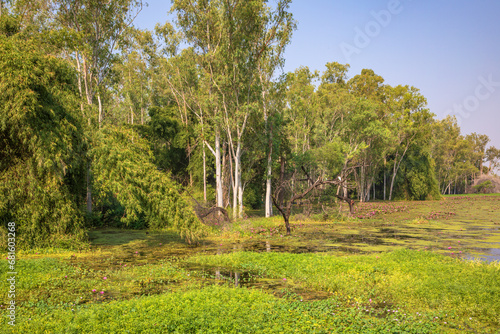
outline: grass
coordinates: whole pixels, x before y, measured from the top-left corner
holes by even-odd
[[[355,217],[337,217],[337,209],[327,216],[322,211],[307,217],[299,213],[292,217],[292,236],[285,236],[282,219],[278,216],[268,219],[258,216],[236,221],[228,228],[215,230],[198,246],[187,245],[172,230],[159,233],[114,229],[90,230],[90,246],[72,251],[52,248],[18,251],[16,291],[17,315],[15,332],[42,333],[94,333],[98,332],[135,333],[280,333],[386,333],[498,333],[500,329],[500,264],[465,260],[466,256],[487,256],[490,248],[500,248],[500,195],[478,195],[473,196],[447,196],[441,201],[415,202],[374,202],[357,204]],[[0,260],[0,311],[5,312],[7,301],[7,262]],[[12,329],[4,323],[0,332]]]
[[[152,297],[145,297],[123,301],[118,301],[86,307],[75,307],[71,309],[58,309],[46,314],[35,314],[18,324],[18,330],[31,333],[45,332],[58,333],[110,333],[114,332],[125,333],[317,333],[343,332],[341,333],[373,333],[386,331],[402,333],[406,332],[435,333],[439,327],[438,322],[428,315],[415,316],[391,313],[383,318],[373,316],[370,311],[356,307],[344,307],[334,298],[327,300],[304,303],[290,294],[285,298],[277,298],[264,292],[248,289],[237,289],[221,286],[213,286],[198,290],[193,290],[183,293],[164,294]]]
[[[408,314],[439,312],[448,315],[441,320],[450,324],[454,323],[456,328],[466,328],[471,326],[470,318],[491,328],[500,327],[500,264],[485,265],[481,263],[442,256],[434,253],[408,250],[400,250],[378,255],[360,255],[340,257],[326,254],[309,253],[305,254],[239,252],[212,256],[192,257],[189,261],[206,266],[232,268],[236,270],[257,272],[261,275],[284,279],[292,286],[306,286],[316,290],[326,291],[344,300],[346,304],[355,303],[371,309],[378,309],[388,307],[399,307]]]

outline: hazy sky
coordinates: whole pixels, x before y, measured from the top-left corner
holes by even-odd
[[[419,88],[428,101],[429,108],[440,119],[451,113],[457,117],[463,134],[474,132],[486,134],[491,138],[490,144],[500,148],[500,41],[500,0],[471,1],[461,0],[434,1],[428,0],[361,0],[357,1],[351,0],[295,0],[290,9],[299,25],[285,54],[286,62],[284,71],[292,71],[301,66],[307,66],[312,70],[323,71],[325,63],[333,61],[350,64],[349,78],[359,74],[363,68],[371,68],[390,85],[407,84]],[[152,29],[157,22],[166,22],[170,1],[150,0],[137,19],[135,24],[141,28]]]

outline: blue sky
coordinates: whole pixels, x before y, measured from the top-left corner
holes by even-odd
[[[350,77],[360,73],[363,68],[371,68],[390,85],[407,84],[417,87],[427,99],[430,110],[440,119],[450,113],[456,116],[464,134],[475,132],[487,134],[491,140],[490,144],[500,148],[500,26],[500,0],[469,1],[461,0],[432,1],[428,0],[340,0],[336,1],[318,0],[295,0],[289,8],[298,22],[298,28],[295,32],[285,54],[285,71],[292,71],[301,66],[307,66],[312,70],[323,70],[326,63],[333,61],[351,64]],[[137,19],[135,24],[141,28],[152,29],[157,22],[163,23],[168,19],[169,1],[150,0]]]

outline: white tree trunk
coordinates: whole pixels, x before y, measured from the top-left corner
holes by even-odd
[[[233,157],[234,161],[234,175],[233,182],[234,180],[233,189],[233,217],[239,217],[238,212],[238,202],[240,187],[240,183],[241,179],[240,170],[241,169],[240,164],[240,155],[241,145],[238,141],[236,152]]]
[[[270,152],[268,159],[267,173],[266,182],[265,206],[265,217],[269,217],[273,215],[272,206],[272,200],[271,196],[272,188],[271,180],[272,172],[272,159],[271,154]]]
[[[207,200],[207,192],[206,175],[206,157],[205,148],[205,144],[203,141],[203,180],[204,198],[205,203]]]
[[[101,94],[97,94],[98,104],[98,109],[99,113],[98,118],[99,128],[101,128],[101,124],[103,119],[102,106],[100,95]]]
[[[217,206],[219,207],[223,207],[223,197],[221,172],[221,162],[220,141],[220,136],[218,132],[216,132],[215,137],[215,149],[216,171],[216,196]]]

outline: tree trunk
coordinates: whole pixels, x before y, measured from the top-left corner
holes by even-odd
[[[266,182],[265,206],[265,217],[269,217],[273,215],[272,208],[272,201],[271,197],[272,187],[271,181],[272,183],[271,175],[272,177],[272,163],[271,154],[269,154],[268,161],[267,171]]]
[[[384,168],[384,182],[383,197],[384,202],[386,199],[386,171]]]
[[[389,196],[389,201],[393,200],[392,199],[392,193],[395,179],[396,175],[396,172],[394,172],[392,176],[390,187]]]
[[[205,146],[205,142],[203,142],[203,180],[204,198],[205,204],[207,200],[207,192],[206,175],[206,159]]]
[[[221,162],[220,141],[220,136],[218,132],[216,132],[215,137],[215,149],[216,171],[216,198],[217,206],[219,207],[223,207],[223,194],[222,189],[221,168]]]
[[[242,202],[243,198],[243,191],[241,179],[241,145],[240,141],[238,141],[235,154],[233,158],[234,160],[234,177],[233,200],[233,217],[241,218],[242,216],[243,206]]]
[[[283,184],[284,182],[285,170],[285,158],[282,156],[281,155],[280,162],[280,184]],[[278,202],[281,207],[283,206],[284,198],[284,190],[282,189],[280,189],[278,196]]]
[[[86,208],[88,214],[91,214],[92,212],[92,198],[91,179],[90,164],[89,162],[87,169],[87,175],[86,179],[87,187]]]
[[[286,233],[288,236],[291,235],[291,229],[289,221],[289,217],[288,216],[284,216],[285,223],[286,229]]]
[[[350,210],[350,214],[354,214],[354,200],[351,199],[346,196],[339,196],[337,195],[335,196],[341,200],[346,201],[349,205]]]
[[[143,100],[142,87],[142,83],[141,86],[141,125],[144,125],[144,109]]]
[[[83,116],[84,114],[83,95],[82,89],[82,85],[81,81],[82,79],[80,62],[79,58],[79,54],[77,51],[76,54],[77,70],[78,76],[77,74],[78,82],[77,80],[78,85],[78,88],[80,96],[80,106],[82,113]]]
[[[98,119],[98,123],[99,129],[101,128],[101,124],[103,119],[102,114],[102,105],[101,100],[99,92],[97,95],[98,103],[98,113],[99,111]]]

